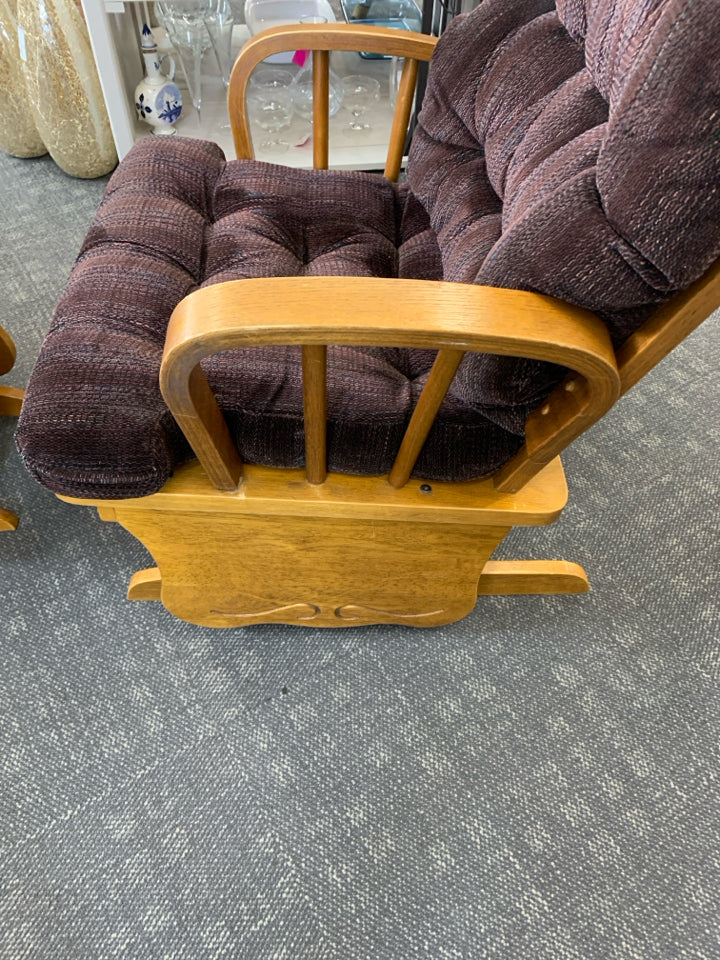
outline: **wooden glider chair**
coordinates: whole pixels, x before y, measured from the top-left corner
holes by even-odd
[[[442,38],[360,26],[285,27],[268,31],[247,44],[231,75],[229,106],[239,160],[227,162],[215,144],[180,138],[147,138],[134,147],[113,176],[58,307],[29,387],[16,438],[25,463],[37,478],[68,501],[97,507],[102,518],[122,524],[148,548],[157,565],[134,575],[130,599],[159,599],[177,617],[214,627],[276,622],[331,626],[383,623],[436,626],[471,612],[479,594],[573,592],[588,589],[584,570],[572,563],[494,561],[491,554],[513,526],[551,524],[562,511],[568,494],[559,455],[720,303],[719,64],[712,0],[486,0],[470,14],[456,19]],[[328,50],[376,51],[405,59],[385,175],[328,170]],[[290,49],[314,50],[314,171],[254,162],[244,111],[245,86],[254,67],[271,54]],[[432,58],[426,96],[410,152],[406,182],[397,185],[418,63]]]
[[[24,393],[22,389],[0,384],[0,416],[19,416]],[[14,365],[16,354],[14,342],[8,333],[0,326],[0,376],[10,371]],[[19,520],[15,514],[5,509],[0,506],[0,531],[16,530]]]

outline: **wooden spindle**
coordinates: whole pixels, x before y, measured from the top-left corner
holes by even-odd
[[[419,61],[407,58],[404,64],[398,92],[384,173],[385,177],[394,182],[398,179],[402,163],[410,116],[415,94]]]
[[[306,473],[309,484],[321,484],[326,480],[327,470],[326,437],[327,417],[327,383],[326,379],[327,357],[327,347],[323,345],[302,346],[303,389],[305,429]]]
[[[315,169],[327,169],[329,164],[329,52],[325,50],[316,50],[313,55],[313,164]]]
[[[465,351],[449,349],[440,349],[438,353],[427,381],[412,416],[389,476],[390,485],[397,488],[404,486],[408,480],[432,425],[461,361],[465,355]]]

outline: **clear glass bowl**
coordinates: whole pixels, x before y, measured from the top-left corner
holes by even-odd
[[[313,104],[312,66],[308,65],[299,71],[292,84],[293,97],[296,111],[298,115],[307,120],[312,120]],[[329,73],[329,115],[334,116],[342,106],[344,94],[343,83],[340,77],[331,69]]]

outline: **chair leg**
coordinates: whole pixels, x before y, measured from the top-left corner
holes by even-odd
[[[4,386],[0,386],[0,415],[5,416],[18,416],[20,412],[25,391],[19,388]],[[0,531],[11,531],[17,529],[19,518],[11,512],[0,507]]]
[[[12,531],[18,528],[19,518],[11,512],[0,507],[0,531]]]
[[[6,386],[0,386],[0,415],[7,416],[18,416],[20,412],[25,393],[24,389]]]
[[[588,578],[581,566],[575,563],[564,561],[487,561],[478,583],[478,596],[487,595],[579,593],[587,592],[589,588]]]
[[[127,597],[130,600],[161,600],[161,586],[162,584],[160,570],[156,567],[151,567],[136,572],[132,577],[128,586]]]

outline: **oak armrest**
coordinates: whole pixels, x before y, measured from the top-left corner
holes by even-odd
[[[456,359],[445,388],[465,351],[477,351],[543,360],[568,367],[574,373],[528,421],[526,445],[511,463],[517,462],[515,471],[503,472],[498,487],[508,490],[519,488],[566,445],[608,410],[619,396],[620,383],[613,349],[605,326],[593,313],[550,297],[521,291],[437,281],[339,277],[283,277],[231,281],[198,289],[177,305],[169,322],[159,381],[165,401],[216,488],[234,491],[243,469],[223,417],[199,363],[204,357],[230,349],[273,344],[299,344],[308,349],[329,344],[429,348]]]

